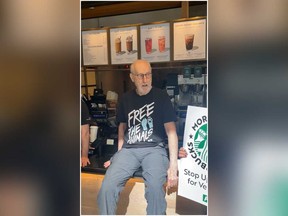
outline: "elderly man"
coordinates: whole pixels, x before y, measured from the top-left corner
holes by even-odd
[[[142,166],[142,174],[145,184],[145,197],[147,201],[147,214],[161,215],[166,214],[166,210],[167,204],[165,198],[165,192],[163,186],[167,180],[167,188],[177,185],[177,169],[178,139],[175,126],[176,116],[171,102],[167,93],[158,88],[152,87],[152,70],[150,64],[144,60],[137,60],[130,66],[130,77],[136,88],[124,94],[117,108],[118,136],[118,151],[109,162],[104,163],[107,168],[109,166],[102,184],[98,197],[98,202],[99,214],[104,215],[111,214],[115,214],[119,195],[127,180]],[[165,140],[166,136],[168,137],[169,159],[167,154]]]

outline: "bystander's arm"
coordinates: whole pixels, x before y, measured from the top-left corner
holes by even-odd
[[[81,166],[84,167],[91,163],[90,162],[88,157],[89,145],[89,124],[84,124],[86,125],[81,125]]]

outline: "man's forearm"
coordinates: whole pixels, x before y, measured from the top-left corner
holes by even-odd
[[[124,135],[126,127],[126,124],[124,123],[120,123],[118,129],[118,151],[121,149],[124,143]]]
[[[172,166],[175,168],[177,168],[178,150],[178,137],[176,131],[176,126],[174,122],[169,122],[164,124],[166,132],[168,139],[169,155],[170,163],[170,167]]]
[[[170,162],[170,167],[171,165],[173,166],[177,166],[178,154],[178,138],[176,133],[174,134],[170,134],[168,137],[169,156]]]
[[[89,145],[89,125],[84,125],[82,126],[81,127],[81,156],[84,157],[88,157]]]
[[[88,157],[89,147],[88,145],[87,148],[85,144],[85,148],[83,145],[82,148],[81,153],[81,157]]]
[[[174,122],[170,122],[165,124],[165,127],[168,138],[168,142],[169,152],[170,162],[169,167],[167,173],[168,174],[167,187],[168,189],[177,185],[178,179],[177,175],[178,167],[177,161],[178,157],[178,139],[176,131],[176,127]]]
[[[121,149],[124,143],[124,139],[121,138],[120,140],[118,136],[118,151]]]

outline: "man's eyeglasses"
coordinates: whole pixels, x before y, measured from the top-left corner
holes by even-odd
[[[137,74],[131,73],[139,79],[143,79],[144,77],[144,76],[148,79],[150,79],[152,75],[152,73],[141,74]]]

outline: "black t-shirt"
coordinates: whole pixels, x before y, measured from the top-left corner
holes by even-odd
[[[81,101],[81,125],[89,124],[91,123],[91,119],[88,108],[86,104],[82,99]]]
[[[176,121],[176,115],[169,97],[167,93],[160,89],[153,87],[147,95],[141,96],[138,95],[135,90],[125,93],[121,99],[118,105],[117,110],[117,114],[116,118],[118,123],[126,123],[127,127],[125,132],[124,143],[123,147],[127,148],[134,147],[149,147],[158,145],[160,143],[164,143],[166,136],[164,125],[164,123]]]

